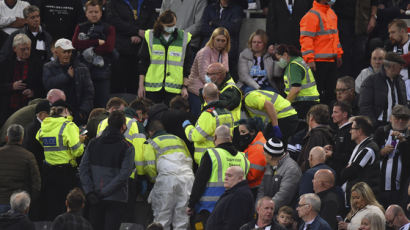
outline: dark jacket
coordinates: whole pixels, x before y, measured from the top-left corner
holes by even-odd
[[[84,21],[85,21],[85,17],[83,8],[81,0],[60,1],[58,0],[42,0],[40,8],[41,16],[41,20],[44,24],[44,28],[52,35],[53,40],[57,40],[61,38],[66,38],[71,40],[75,29],[76,25]]]
[[[302,149],[301,153],[298,158],[298,161],[297,161],[303,172],[310,168],[308,161],[310,151],[313,147],[318,146],[324,146],[329,144],[333,144],[333,136],[331,128],[327,125],[321,125],[311,129],[304,138],[303,141]]]
[[[35,117],[32,122],[27,126],[25,128],[23,143],[23,147],[32,153],[33,153],[40,171],[41,172],[42,170],[42,166],[44,158],[45,160],[44,153],[44,149],[42,145],[36,140],[36,135],[41,126],[41,124],[37,117]]]
[[[296,47],[300,47],[299,39],[300,33],[300,28],[299,23],[301,19],[305,14],[312,6],[312,0],[294,0],[293,3],[292,13],[290,13],[286,4],[285,0],[275,1],[266,0],[262,2],[262,8],[268,7],[268,11],[266,23],[266,29],[269,40],[268,44],[286,44],[293,45]]]
[[[29,152],[21,146],[16,144],[8,144],[0,148],[0,204],[9,204],[10,197],[13,192],[17,190],[24,190],[28,192],[31,196],[33,201],[37,198],[40,192],[41,184],[40,174],[38,168],[37,163],[32,153]]]
[[[150,0],[144,0],[140,8],[138,19],[134,19],[134,14],[132,10],[125,0],[107,0],[106,15],[106,21],[115,27],[116,33],[116,41],[115,46],[118,51],[121,55],[125,55],[136,56],[141,43],[135,44],[131,44],[131,36],[139,36],[138,33],[140,29],[145,30],[153,27],[154,22],[156,17],[154,3]],[[141,37],[141,42],[143,39]]]
[[[192,209],[195,207],[195,206],[199,201],[206,188],[206,186],[211,176],[212,172],[212,161],[208,153],[208,151],[206,151],[203,156],[197,171],[195,175],[195,178],[190,197],[188,203],[188,207]],[[229,152],[232,156],[236,156],[238,152],[235,148],[232,143],[228,142],[229,143],[223,143],[215,147],[220,148],[222,148]]]
[[[0,215],[0,229],[3,230],[35,230],[35,226],[33,222],[31,222],[27,216],[27,215],[10,210],[10,211],[7,212]]]
[[[44,86],[47,91],[51,89],[56,88],[63,90],[66,95],[67,101],[73,109],[73,112],[78,112],[83,113],[87,115],[93,108],[94,91],[94,87],[90,77],[90,74],[88,68],[77,60],[73,61],[72,65],[74,69],[74,76],[72,79],[67,72],[68,66],[63,66],[56,60],[48,62],[44,65],[43,70],[43,82]],[[74,79],[74,82],[71,80]]]
[[[327,165],[323,163],[318,163],[320,164],[316,165],[313,167],[304,172],[299,182],[299,196],[300,196],[307,193],[312,193],[314,192],[313,188],[313,184],[312,181],[316,172],[321,169],[328,169],[332,171],[334,175],[336,175],[333,169]]]
[[[251,191],[246,180],[243,180],[231,188],[225,191],[221,196],[217,202],[216,205],[207,222],[206,229],[215,230],[215,229],[222,230],[236,230],[240,228],[243,224],[251,220],[254,213],[254,205],[253,196]]]
[[[342,200],[338,192],[335,187],[333,187],[329,189],[321,192],[317,194],[320,198],[321,202],[320,216],[329,224],[332,229],[337,229],[338,227],[338,222],[336,218],[337,214],[338,215],[342,216],[344,208],[344,200]]]
[[[31,39],[31,56],[35,57],[37,59],[41,60],[41,63],[44,63],[48,61],[52,56],[51,49],[51,45],[53,41],[53,40],[50,34],[42,28],[40,32],[35,36],[33,34],[29,29],[27,25],[24,26],[24,27],[12,33],[7,39],[3,45],[0,51],[0,61],[4,60],[10,56],[14,53],[13,50],[12,46],[13,40],[16,35],[20,33],[24,33],[25,34]],[[44,41],[45,45],[45,50],[38,50],[36,49],[36,45],[38,40],[40,40]]]
[[[93,229],[91,225],[88,221],[88,220],[83,217],[80,212],[77,212],[71,211],[60,215],[55,218],[52,224],[52,229],[57,230],[91,230]]]
[[[90,141],[90,142],[85,152],[80,165],[80,178],[85,194],[93,192],[99,197],[104,200],[110,200],[114,201],[127,202],[128,198],[128,179],[135,167],[134,164],[134,148],[130,142],[126,141],[122,133],[117,130],[113,129],[108,126],[103,132],[101,136]]]
[[[255,226],[257,222],[257,219],[253,219],[253,220],[249,222],[242,226],[241,226],[240,230],[251,230],[255,229]],[[271,224],[267,226],[264,227],[266,227],[270,226],[271,228],[269,229],[274,230],[286,230],[286,228],[285,228],[278,223],[277,223],[274,219]]]
[[[14,111],[10,111],[9,108],[11,98],[11,94],[16,93],[22,93],[22,91],[14,91],[12,87],[16,63],[17,61],[16,56],[13,52],[13,55],[9,56],[5,61],[0,62],[0,70],[1,74],[0,81],[0,122],[4,122],[10,114],[9,113]],[[42,72],[41,63],[38,59],[31,57],[28,61],[28,75],[25,81],[27,88],[32,90],[34,93],[34,98],[41,97],[45,95],[43,85],[41,80],[42,78]]]
[[[219,98],[220,101],[225,108],[229,110],[233,110],[234,109],[240,105],[242,99],[242,95],[240,90],[239,90],[235,87],[229,87],[229,88],[224,91],[225,92],[220,93]],[[232,77],[228,75],[227,75],[219,88],[218,86],[218,88],[220,91],[227,86],[227,81],[231,79]]]
[[[387,76],[385,75],[384,66],[379,73],[369,76],[362,84],[360,90],[360,97],[359,101],[360,113],[362,115],[368,116],[372,120],[373,124],[376,124],[377,119],[382,112],[387,111],[388,103],[388,86],[386,80]],[[407,105],[406,87],[404,82],[399,74],[394,80],[393,83],[397,91],[397,96],[398,100],[396,104]]]
[[[309,230],[330,230],[332,229],[326,221],[318,215],[310,225],[310,226]],[[299,228],[299,230],[303,230],[305,224],[302,224]]]

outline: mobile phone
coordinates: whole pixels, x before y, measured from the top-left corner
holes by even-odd
[[[339,215],[337,215],[336,218],[338,222],[343,222],[344,221],[342,217]]]

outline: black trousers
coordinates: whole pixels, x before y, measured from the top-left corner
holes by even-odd
[[[316,70],[314,73],[315,81],[316,79],[317,88],[320,94],[320,103],[326,104],[329,105],[331,101],[335,100],[335,94],[334,92],[336,84],[337,76],[337,69],[336,62],[316,62]]]
[[[293,103],[292,104],[293,108],[294,107],[298,114],[298,118],[301,119],[305,120],[306,119],[306,115],[310,108],[315,105],[319,103],[315,101],[298,101]]]
[[[126,203],[121,202],[117,201],[108,201],[102,200],[96,205],[90,206],[89,214],[89,218],[90,222],[94,229],[105,230],[110,230],[119,229],[121,224],[121,220],[126,210]]]
[[[120,55],[118,60],[115,61],[112,66],[111,83],[111,93],[124,93],[137,94],[138,90],[138,78],[139,80],[137,64],[138,66],[138,60],[136,56],[132,56]]]
[[[150,92],[146,91],[146,97],[150,99],[155,103],[164,103],[165,105],[169,106],[169,102],[176,96],[181,94],[177,94],[166,92],[164,88],[163,87],[160,91],[154,92]]]
[[[281,131],[282,135],[282,139],[284,146],[287,145],[289,137],[295,134],[298,127],[298,117],[297,115],[293,115],[288,117],[278,119],[278,125]],[[272,136],[272,127],[271,123],[268,123],[263,133],[266,139],[267,140],[271,138]]]
[[[68,165],[52,166],[48,165],[44,165],[44,193],[46,209],[46,220],[53,221],[56,216],[66,212],[66,208],[65,203],[66,197],[70,190],[74,188],[79,186],[79,179],[77,173],[77,168],[72,167],[71,165],[67,164]]]

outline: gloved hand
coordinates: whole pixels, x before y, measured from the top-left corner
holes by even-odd
[[[95,205],[99,203],[100,201],[100,199],[95,192],[91,192],[86,195],[86,199],[90,205]]]
[[[189,120],[185,120],[182,124],[182,127],[185,128],[186,126],[191,125],[191,122]]]
[[[282,134],[280,129],[279,126],[272,126],[272,130],[271,134],[275,137],[281,139],[282,139]]]

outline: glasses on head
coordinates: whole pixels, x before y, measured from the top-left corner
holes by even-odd
[[[386,218],[386,225],[387,225],[391,227],[392,227],[396,217],[395,215],[391,221],[388,221]]]
[[[351,89],[349,88],[338,88],[340,89],[335,89],[335,93],[343,93]]]

